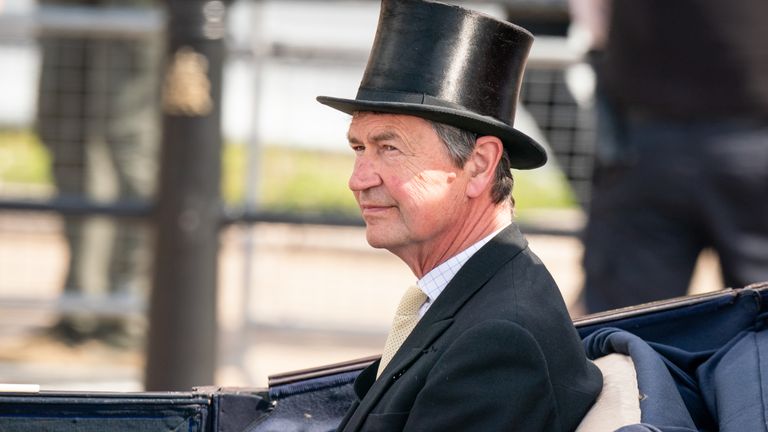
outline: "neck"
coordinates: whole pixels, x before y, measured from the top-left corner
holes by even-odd
[[[417,278],[421,278],[431,270],[492,233],[510,224],[512,220],[512,212],[509,205],[493,205],[476,212],[471,213],[463,221],[460,228],[446,233],[433,241],[415,244],[401,250],[392,250],[393,253],[406,263]]]

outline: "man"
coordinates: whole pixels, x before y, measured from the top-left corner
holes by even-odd
[[[608,101],[614,108],[605,124],[612,124],[612,158],[606,159],[606,152],[597,152],[598,174],[595,178],[584,244],[585,302],[590,313],[685,295],[701,251],[710,248],[717,253],[725,287],[741,287],[768,279],[768,93],[768,30],[764,17],[768,16],[768,3],[756,0],[738,0],[726,3],[715,0],[647,1],[612,0],[601,85]],[[604,141],[597,148],[605,149]]]
[[[519,430],[544,431],[573,431],[602,388],[601,373],[587,360],[556,285],[512,222],[512,168],[533,168],[543,165],[547,156],[536,142],[510,126],[532,35],[521,28],[459,7],[422,1],[384,0],[374,46],[356,100],[319,97],[320,102],[353,115],[347,138],[357,158],[349,183],[366,221],[366,238],[373,247],[385,248],[402,259],[418,278],[418,289],[409,289],[399,309],[382,358],[361,373],[354,386],[359,399],[339,426],[342,431]]]
[[[155,188],[159,142],[159,68],[162,55],[161,39],[152,35],[137,39],[119,37],[101,38],[71,34],[43,33],[40,42],[42,58],[36,128],[39,137],[50,152],[52,174],[59,196],[64,199],[89,199],[97,201],[147,201],[152,199]],[[147,228],[135,223],[121,223],[94,217],[64,216],[64,230],[69,258],[62,289],[64,296],[87,299],[99,296],[135,299],[143,298],[149,290],[149,241]],[[65,313],[50,330],[50,335],[72,346],[94,339],[119,347],[140,346],[144,329],[142,323],[121,318],[98,317],[89,312]],[[118,6],[140,10],[156,5],[156,0],[38,0],[42,8],[88,8],[99,11]]]

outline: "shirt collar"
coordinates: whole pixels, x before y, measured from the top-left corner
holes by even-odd
[[[481,248],[500,232],[509,225],[507,225],[495,231],[434,268],[416,282],[418,286],[428,298],[422,306],[419,312],[421,317],[442,292],[465,263]]]

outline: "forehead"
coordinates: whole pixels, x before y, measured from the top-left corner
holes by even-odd
[[[353,116],[349,129],[348,136],[350,142],[359,142],[388,139],[407,141],[419,140],[431,137],[436,137],[436,132],[429,122],[419,117],[409,115],[365,112],[356,112]]]

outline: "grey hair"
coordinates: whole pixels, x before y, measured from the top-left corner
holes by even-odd
[[[463,168],[471,155],[479,135],[475,133],[467,131],[463,129],[441,123],[428,120],[431,125],[438,136],[444,143],[452,160],[457,167]],[[495,172],[494,181],[491,192],[492,199],[495,204],[499,204],[506,200],[510,201],[513,208],[515,202],[512,193],[514,182],[513,176],[511,170],[510,161],[506,151],[504,151]]]

